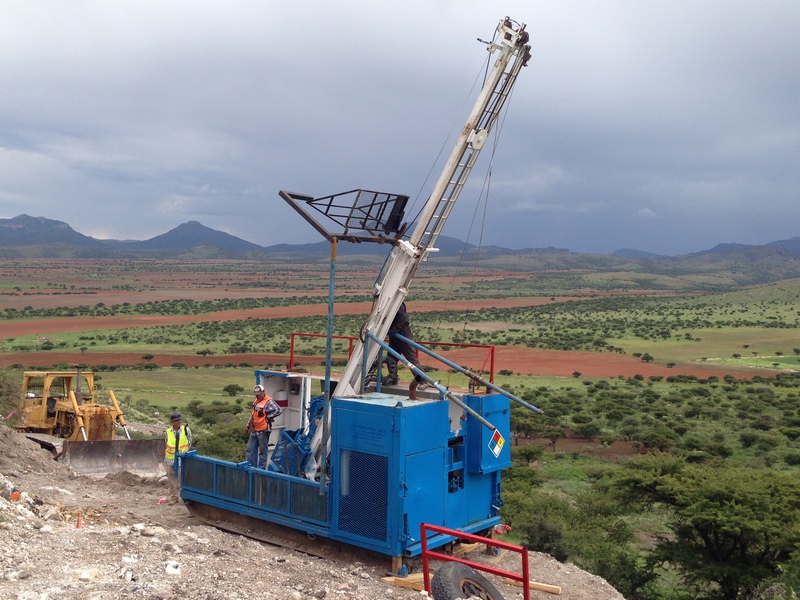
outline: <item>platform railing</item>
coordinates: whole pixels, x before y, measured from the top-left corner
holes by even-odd
[[[450,342],[434,341],[419,341],[420,345],[462,348],[482,348],[487,350],[487,354],[485,359],[476,372],[481,373],[488,370],[490,383],[494,383],[496,349],[495,345]],[[326,334],[305,333],[299,332],[292,332],[290,339],[290,352],[288,368],[292,370],[295,366],[296,351],[295,350],[296,338],[310,337],[327,338]],[[353,351],[354,344],[359,338],[352,336],[333,335],[332,339],[348,340],[349,345],[347,358],[349,358]]]
[[[478,570],[519,582],[523,589],[523,600],[530,600],[530,587],[528,553],[527,548],[498,540],[429,524],[422,523],[420,527],[422,551],[421,553],[423,568],[425,590],[430,596],[431,588],[430,567],[429,563],[431,559],[450,562],[458,562]],[[489,547],[515,552],[521,554],[522,573],[519,574],[462,558],[427,549],[427,532],[454,537],[454,539],[483,544]]]

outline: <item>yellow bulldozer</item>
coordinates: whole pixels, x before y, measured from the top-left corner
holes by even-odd
[[[52,452],[55,458],[70,465],[77,472],[89,475],[100,475],[126,471],[142,476],[158,476],[165,473],[164,461],[165,439],[131,439],[123,413],[113,391],[109,391],[111,405],[99,404],[94,372],[78,369],[69,371],[24,371],[20,404],[15,429]],[[125,437],[115,437],[118,425],[124,432]]]

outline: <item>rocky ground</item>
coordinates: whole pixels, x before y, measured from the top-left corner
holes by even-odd
[[[194,519],[183,504],[170,505],[162,499],[168,494],[165,479],[145,479],[125,472],[97,479],[78,475],[22,435],[0,425],[0,597],[21,600],[141,598],[150,599],[269,600],[325,598],[336,599],[381,599],[424,598],[428,595],[384,580],[390,561],[381,557],[359,563],[328,560],[274,546],[207,526]],[[622,596],[602,579],[538,553],[530,553],[531,579],[561,588],[561,595],[531,590],[531,599],[622,600]],[[519,555],[509,552],[495,558],[475,549],[468,558],[520,573]],[[487,575],[507,600],[522,598],[522,590]],[[421,570],[421,562],[417,558],[407,563],[412,577]]]

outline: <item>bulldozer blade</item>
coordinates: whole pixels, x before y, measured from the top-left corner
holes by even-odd
[[[166,474],[166,467],[164,460],[166,443],[164,439],[136,439],[127,440],[64,441],[61,457],[61,461],[67,464],[77,472],[85,475],[102,476],[110,473],[129,472],[142,477],[157,477]]]

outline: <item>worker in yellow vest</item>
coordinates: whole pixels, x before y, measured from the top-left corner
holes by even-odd
[[[192,443],[192,434],[187,425],[182,425],[182,416],[178,411],[171,414],[171,427],[166,430],[166,442],[165,461],[168,466],[168,479],[170,494],[170,504],[175,504],[179,501],[180,497],[181,457],[177,456],[177,469],[175,465],[176,454],[183,454],[190,450]]]

